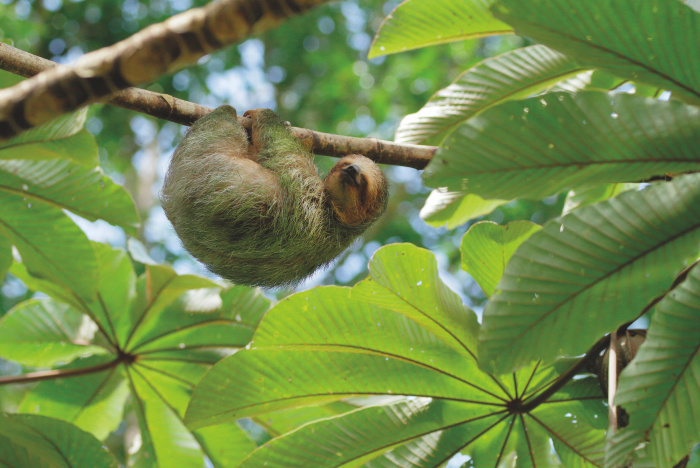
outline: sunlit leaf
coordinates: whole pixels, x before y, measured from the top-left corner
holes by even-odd
[[[574,190],[570,191],[567,196],[563,210],[563,214],[566,214],[577,208],[599,202],[614,197],[623,192],[639,188],[639,184],[625,183],[619,183],[617,184],[607,184]]]
[[[123,187],[117,185],[104,175],[100,169],[90,169],[66,159],[51,159],[42,161],[22,160],[0,160],[0,194],[20,194],[31,205],[45,204],[68,210],[91,221],[101,219],[124,228],[129,234],[135,235],[138,217],[134,203]]]
[[[70,365],[61,367],[61,371],[76,369],[88,369],[102,365],[103,369],[64,379],[55,379],[41,382],[23,399],[19,411],[25,413],[34,413],[65,420],[90,433],[102,440],[118,427],[124,416],[124,405],[129,395],[122,368],[117,365],[108,365],[115,359],[110,356],[100,356],[74,361]]]
[[[41,367],[49,367],[59,363],[69,362],[78,357],[106,351],[101,348],[87,344],[94,330],[83,314],[67,305],[51,300],[29,300],[19,304],[0,319],[0,355],[14,360],[28,366]]]
[[[0,222],[3,232],[7,233],[18,250],[27,269],[35,276],[50,280],[76,291],[82,296],[90,296],[94,294],[97,281],[95,254],[85,234],[59,209],[44,203],[32,203],[19,194],[5,192],[0,208]]]
[[[484,367],[498,373],[504,373],[539,359],[550,361],[561,355],[575,356],[583,353],[601,336],[623,323],[634,320],[651,301],[666,291],[676,275],[697,253],[700,246],[700,175],[689,175],[636,192],[626,192],[615,198],[576,210],[567,215],[549,222],[520,246],[511,259],[493,297],[485,308],[479,354]],[[561,330],[575,330],[575,333],[561,333]]]
[[[439,145],[450,132],[463,122],[485,110],[505,102],[525,98],[543,90],[561,80],[581,73],[585,68],[560,53],[541,45],[520,48],[482,61],[469,70],[461,74],[451,85],[435,94],[420,111],[403,118],[396,132],[395,138],[397,142],[435,145]]]
[[[472,226],[463,238],[461,247],[462,257],[462,268],[470,274],[481,287],[487,297],[492,295],[498,282],[501,278],[506,265],[517,248],[521,244],[541,227],[528,221],[516,221],[503,226],[490,222],[481,222]]]
[[[21,405],[21,411],[54,416],[71,422],[101,438],[105,437],[122,422],[126,402],[131,401],[141,428],[142,449],[128,459],[130,464],[158,462],[162,466],[201,466],[205,457],[223,466],[234,466],[255,446],[245,432],[232,421],[218,431],[206,429],[195,433],[185,428],[182,418],[193,388],[213,364],[249,342],[258,323],[270,303],[257,290],[238,286],[221,293],[221,287],[210,280],[190,275],[178,276],[169,266],[147,265],[146,271],[137,279],[127,252],[94,243],[98,269],[96,293],[82,296],[70,288],[51,287],[51,282],[37,278],[19,268],[12,267],[31,286],[46,289],[56,300],[64,301],[94,320],[93,327],[84,327],[91,322],[74,314],[62,318],[47,313],[33,314],[26,324],[16,323],[14,310],[3,322],[13,323],[19,339],[28,334],[26,349],[9,345],[3,351],[3,359],[28,354],[35,359],[42,354],[29,348],[31,339],[47,335],[57,342],[61,331],[74,340],[72,330],[80,326],[82,348],[65,346],[69,350],[56,355],[71,363],[55,366],[56,379],[41,383],[28,393]],[[20,312],[34,304],[30,302],[16,307]],[[56,310],[74,311],[69,307],[55,305]],[[40,320],[34,331],[32,320]],[[96,351],[107,354],[95,356]]]
[[[98,162],[97,153],[98,149],[95,139],[88,131],[83,129],[73,135],[63,138],[27,142],[22,144],[17,144],[4,147],[0,147],[0,159],[44,160],[58,158],[71,159],[75,162],[90,167],[95,167]]]
[[[369,58],[433,45],[472,38],[509,33],[513,30],[506,24],[494,18],[489,9],[495,0],[470,0],[466,1],[448,0],[406,0],[397,7],[385,20],[375,38],[369,52]]]
[[[6,149],[14,148],[39,142],[45,142],[63,139],[70,137],[80,132],[83,128],[86,118],[88,108],[84,108],[73,113],[64,115],[54,120],[30,129],[7,141],[0,142],[0,153]],[[94,161],[97,162],[96,154],[93,154]],[[78,160],[85,161],[82,155]],[[28,156],[31,158],[31,152]]]
[[[697,136],[700,132],[700,109],[677,102],[666,102],[631,95],[585,92],[574,95],[554,93],[516,102],[509,102],[489,110],[466,122],[450,135],[423,173],[427,185],[471,192],[486,198],[508,199],[517,197],[542,198],[564,189],[584,187],[606,183],[641,181],[652,176],[700,169],[700,147]]]
[[[472,219],[491,213],[495,208],[508,202],[508,200],[500,200],[496,199],[486,200],[475,195],[459,191],[455,192],[450,192],[437,189],[431,192],[426,201],[424,206],[421,210],[420,215],[426,223],[434,227],[440,227],[444,225],[449,229],[453,229],[458,226],[463,224]]]
[[[398,459],[404,467],[440,466],[458,453],[469,455],[477,466],[495,466],[512,458],[529,460],[525,465],[546,466],[554,462],[550,439],[558,437],[577,467],[603,452],[602,429],[591,427],[586,417],[605,413],[597,379],[588,378],[572,383],[550,397],[550,401],[540,403],[541,416],[534,418],[528,413],[511,412],[509,408],[544,391],[560,374],[553,368],[534,365],[500,380],[481,371],[469,347],[478,326],[468,309],[453,304],[452,293],[437,279],[435,260],[429,252],[406,244],[380,248],[370,264],[371,278],[350,290],[336,287],[317,288],[290,296],[267,313],[249,347],[216,364],[198,384],[185,416],[190,428],[228,423],[245,415],[263,421],[281,410],[319,405],[353,396],[412,396],[402,400],[393,400],[308,423],[266,443],[243,462],[243,467],[272,466],[394,466]],[[587,411],[573,428],[554,435],[549,426],[569,413]]]

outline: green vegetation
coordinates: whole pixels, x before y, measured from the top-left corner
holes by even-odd
[[[386,217],[332,267],[293,290],[262,291],[222,283],[198,267],[178,245],[158,206],[156,194],[167,158],[181,137],[179,126],[99,104],[0,143],[0,273],[4,274],[0,310],[0,466],[43,467],[459,467],[667,467],[700,466],[700,193],[700,6],[693,0],[409,0],[401,4],[348,0],[323,6],[270,32],[200,60],[198,65],[162,78],[147,88],[213,107],[226,101],[237,108],[272,107],[297,126],[333,133],[386,139],[441,147],[420,179],[412,168],[387,168],[394,188]],[[60,62],[112,43],[190,7],[190,2],[28,1],[0,0],[0,41]],[[645,343],[620,376],[613,403],[629,417],[611,418],[599,377],[600,355],[615,331],[648,326]],[[0,71],[3,89],[18,79]],[[334,161],[319,157],[322,170]]]

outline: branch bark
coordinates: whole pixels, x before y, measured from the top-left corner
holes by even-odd
[[[113,45],[84,55],[73,66],[54,67],[10,88],[0,91],[0,138],[9,138],[23,131],[104,98],[120,90],[156,79],[162,75],[174,71],[194,62],[204,55],[257,33],[273,28],[287,18],[302,13],[328,0],[221,0],[199,8],[195,8],[148,27]]]
[[[335,157],[342,157],[349,154],[362,154],[379,163],[409,167],[417,169],[424,169],[434,155],[437,147],[395,143],[372,138],[356,138],[317,132],[305,128],[291,127],[292,134],[301,139],[306,148],[316,154]],[[128,87],[99,101],[183,125],[190,126],[213,109],[170,96],[138,88]],[[56,63],[0,42],[0,69],[29,78],[54,68],[65,67]],[[250,130],[250,120],[239,116],[239,123]]]

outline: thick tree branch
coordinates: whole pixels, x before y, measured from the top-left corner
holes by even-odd
[[[337,157],[342,157],[348,154],[362,154],[380,163],[422,169],[426,166],[433,156],[438,147],[402,144],[370,138],[357,138],[328,134],[291,126],[292,133],[301,140],[309,150],[316,154]],[[213,109],[170,96],[138,88],[129,87],[113,94],[102,102],[149,115],[165,120],[188,126]],[[30,77],[60,65],[48,60],[15,48],[6,44],[0,43],[0,68],[21,76]],[[250,120],[239,116],[239,122],[246,128],[250,129]]]
[[[321,4],[328,0],[221,0],[199,8],[195,8],[148,27],[113,45],[84,55],[73,66],[54,67],[14,86],[0,91],[0,138],[9,138],[25,130],[97,101],[125,88],[154,80],[161,76],[190,64],[206,54],[278,25],[285,19]]]

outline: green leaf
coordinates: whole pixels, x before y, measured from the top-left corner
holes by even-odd
[[[574,380],[548,400],[546,404],[540,406],[531,412],[531,416],[534,421],[534,425],[540,426],[548,431],[557,454],[562,462],[560,466],[568,468],[599,467],[603,465],[605,439],[608,411],[603,402],[598,380],[595,376],[582,379]]]
[[[488,406],[437,400],[417,399],[391,405],[371,407],[355,411],[349,414],[326,419],[266,443],[247,458],[240,468],[250,468],[266,466],[292,466],[335,467],[360,456],[367,457],[368,453],[378,457],[398,441],[409,439],[419,439],[428,434],[446,429],[446,433],[440,436],[440,455],[444,456],[448,444],[457,449],[498,421],[499,415],[489,415],[492,411]],[[439,457],[424,453],[433,463],[423,459],[425,466],[439,466]]]
[[[114,365],[106,366],[115,358],[111,356],[98,356],[75,361],[68,365],[60,368],[60,370],[85,369],[105,364],[104,369],[69,378],[43,381],[24,398],[18,410],[23,413],[35,413],[67,421],[103,440],[118,427],[122,420],[124,411],[124,405],[129,395],[129,389],[124,379],[123,368]]]
[[[207,315],[206,312],[216,312],[221,306],[221,299],[218,295],[219,285],[209,279],[192,275],[177,275],[172,267],[163,265],[147,265],[145,274],[140,276],[136,285],[136,297],[131,307],[130,313],[119,316],[115,322],[117,335],[124,348],[134,350],[148,342],[157,335],[164,339],[162,332],[167,331],[169,336],[181,329],[202,322],[206,323],[213,319],[217,322],[218,316]],[[188,300],[181,297],[185,292],[204,288],[213,289],[203,298],[194,297]],[[167,307],[174,306],[177,310],[177,316],[164,315]],[[176,299],[182,302],[175,303]]]
[[[59,158],[69,159],[86,166],[91,167],[97,166],[98,162],[98,150],[96,140],[88,131],[84,129],[73,135],[64,138],[35,141],[31,141],[6,147],[0,149],[0,159],[8,159],[41,160]]]
[[[421,218],[428,224],[434,227],[440,227],[446,224],[447,229],[453,229],[458,226],[463,224],[470,220],[490,213],[496,208],[508,202],[508,200],[485,200],[475,195],[466,193],[462,191],[452,192],[436,189],[431,192],[426,201],[420,213]]]
[[[608,449],[606,466],[621,466],[632,453],[637,445],[647,440],[655,466],[675,466],[700,439],[700,376],[700,271],[696,265],[690,271],[686,280],[660,301],[651,320],[646,339],[635,358],[622,372],[614,403],[623,406],[630,416],[630,424],[615,434]]]
[[[36,337],[53,336],[43,328],[53,330],[57,341],[62,330],[70,339],[79,322],[84,352],[79,355],[94,354],[83,359],[74,359],[78,352],[70,349],[62,354],[70,363],[57,369],[58,375],[71,375],[71,379],[59,379],[43,382],[28,392],[20,410],[50,415],[70,421],[102,438],[118,427],[123,418],[125,402],[132,402],[141,428],[142,446],[140,451],[129,459],[129,465],[145,464],[150,467],[155,459],[164,466],[202,465],[205,457],[223,466],[234,466],[254,447],[247,435],[233,423],[216,431],[205,430],[194,433],[184,427],[182,417],[194,387],[213,364],[249,342],[256,326],[270,303],[258,290],[242,287],[231,288],[220,296],[221,288],[211,280],[190,275],[179,276],[168,266],[148,265],[145,273],[137,279],[127,253],[103,244],[93,243],[98,268],[96,292],[83,296],[74,291],[34,277],[13,265],[23,280],[91,317],[97,327],[86,327],[87,319],[80,320],[70,307],[54,306],[67,312],[60,318],[42,311],[37,315],[26,312],[27,323],[19,323],[15,310],[2,322],[14,319],[12,331],[29,335],[22,344],[37,346]],[[23,311],[37,301],[33,301],[16,308]],[[95,357],[96,351],[109,353]],[[7,346],[11,352],[14,345],[11,341]]]
[[[7,141],[0,142],[0,153],[6,149],[14,148],[20,146],[38,142],[44,142],[63,139],[70,137],[80,132],[83,128],[86,118],[88,108],[84,108],[73,113],[64,115],[54,120],[30,129],[15,137]]]
[[[392,461],[403,460],[406,467],[441,466],[458,452],[472,457],[475,466],[497,466],[511,457],[525,460],[525,466],[549,466],[553,461],[550,439],[556,436],[547,426],[570,411],[582,415],[575,428],[564,432],[559,440],[568,448],[572,466],[583,466],[596,448],[599,457],[604,447],[601,428],[590,429],[589,421],[606,412],[596,379],[584,379],[559,391],[550,399],[557,408],[536,418],[516,412],[517,405],[547,389],[559,374],[555,367],[530,366],[500,380],[481,371],[468,345],[478,326],[470,310],[452,303],[452,296],[436,276],[435,260],[430,252],[407,245],[393,245],[378,250],[370,265],[371,279],[355,287],[349,297],[347,288],[332,287],[316,288],[287,297],[267,313],[250,347],[216,364],[196,387],[185,418],[190,428],[226,423],[248,414],[263,422],[284,408],[304,408],[354,396],[384,396],[411,395],[418,398],[394,400],[342,414],[307,423],[266,443],[243,462],[243,466],[321,467],[326,466],[393,466]],[[541,404],[538,409],[551,405],[549,401]]]
[[[623,323],[634,320],[653,299],[664,293],[690,258],[696,257],[700,246],[700,174],[676,178],[673,182],[655,185],[639,192],[626,192],[613,199],[579,209],[567,215],[549,222],[520,246],[509,262],[495,294],[485,308],[479,352],[483,367],[498,373],[504,373],[539,359],[550,361],[561,355],[575,356],[583,353],[601,336]],[[576,333],[560,333],[563,324]]]
[[[468,359],[474,359],[474,354],[479,325],[475,313],[463,304],[459,296],[455,293],[440,280],[435,256],[429,251],[410,244],[395,244],[390,248],[379,249],[369,263],[370,277],[353,288],[352,297],[398,312],[417,322]]]
[[[91,335],[84,326],[89,327],[90,323],[84,323],[85,316],[68,305],[51,300],[28,300],[19,304],[0,319],[0,354],[3,358],[13,360],[27,366],[48,367],[61,363],[69,362],[81,356],[105,351],[97,346],[86,345]]]
[[[631,95],[584,92],[575,95],[554,93],[517,102],[509,102],[485,112],[465,123],[449,136],[422,175],[427,185],[471,192],[486,198],[510,199],[518,197],[541,198],[565,189],[619,182],[633,182],[669,172],[678,173],[700,169],[700,147],[697,136],[700,131],[700,109],[677,102],[666,102]]]
[[[570,191],[567,196],[563,210],[564,215],[580,207],[589,205],[612,198],[623,192],[639,188],[639,184],[623,183],[617,184],[607,184],[574,190]]]
[[[594,0],[583,2],[576,0],[500,0],[494,7],[494,12],[497,17],[514,26],[517,33],[532,38],[592,67],[602,69],[619,76],[670,90],[674,95],[691,103],[700,104],[700,65],[694,45],[700,44],[700,15],[680,1],[652,0],[640,2],[635,0]]]
[[[491,296],[507,265],[516,248],[542,227],[528,221],[516,221],[503,226],[490,222],[480,222],[472,226],[462,239],[461,249],[462,255],[462,269],[468,272],[481,287],[487,297]]]
[[[77,292],[83,296],[92,296],[95,292],[97,280],[97,269],[94,252],[85,234],[59,209],[43,203],[33,203],[18,194],[5,193],[0,208],[0,226],[11,238],[21,255],[23,262],[32,275],[53,281]]]
[[[204,455],[199,446],[194,435],[185,428],[175,407],[170,406],[168,401],[159,394],[156,387],[149,382],[147,376],[138,371],[129,372],[129,378],[132,392],[141,404],[135,405],[142,436],[142,456],[149,454],[152,463],[156,466],[170,467],[181,466],[204,466]],[[187,389],[185,385],[179,384],[173,379],[169,382],[173,387],[167,388],[171,394],[178,393],[182,398],[186,398]]]
[[[5,277],[7,272],[12,265],[13,264],[12,245],[8,237],[4,236],[0,231],[0,280]]]
[[[124,228],[128,234],[135,235],[138,222],[138,215],[133,201],[128,193],[120,186],[114,183],[98,169],[91,169],[66,159],[52,159],[43,161],[20,160],[0,160],[0,193],[5,192],[9,194],[21,195],[31,205],[45,204],[68,210],[88,220],[102,219],[110,223]]]
[[[448,0],[407,0],[400,4],[385,20],[377,34],[370,49],[369,58],[444,43],[492,35],[498,35],[513,32],[509,26],[494,18],[489,9],[494,0],[470,0],[466,1]]]
[[[202,428],[194,433],[202,445],[207,456],[215,467],[238,467],[244,458],[256,448],[255,444],[241,428],[237,424],[233,423],[219,425],[215,427]]]
[[[469,70],[461,74],[451,85],[435,94],[419,112],[405,116],[396,131],[395,138],[397,142],[418,144],[439,145],[451,131],[463,122],[485,110],[505,102],[526,98],[565,78],[577,75],[585,69],[571,59],[545,46],[537,45],[510,51],[492,58],[485,59]]]
[[[32,415],[13,415],[3,414],[0,418],[2,422],[0,426],[0,458],[7,467],[38,468],[54,467],[77,468],[116,468],[118,463],[101,447],[101,443],[93,436],[65,422],[46,417]]]

